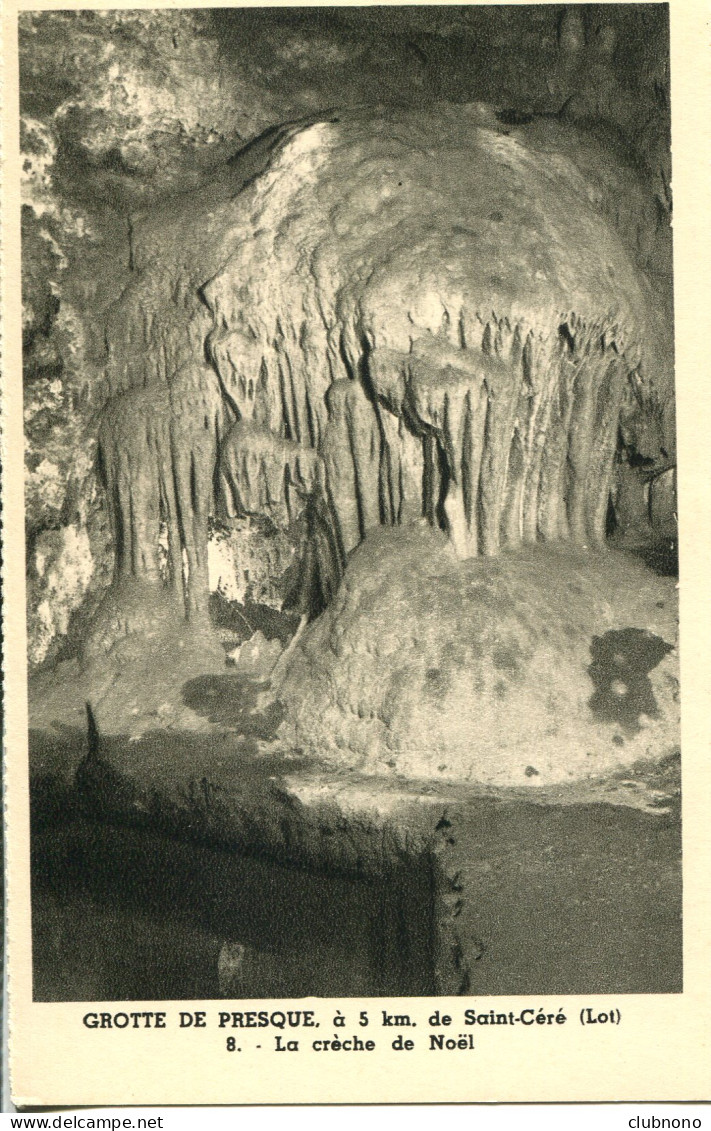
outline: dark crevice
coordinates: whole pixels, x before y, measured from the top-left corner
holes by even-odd
[[[496,117],[498,121],[507,126],[517,126],[529,124],[534,121],[536,115],[532,113],[520,111],[514,108],[510,108],[497,112]]]
[[[560,340],[567,348],[569,353],[572,354],[575,352],[575,340],[573,335],[570,330],[568,323],[564,321],[558,328],[558,332]]]
[[[360,478],[359,463],[356,450],[355,425],[351,413],[347,405],[346,410],[346,429],[353,472],[354,489],[360,539],[364,539],[366,533],[365,524],[365,517],[363,499],[363,490]]]
[[[485,544],[485,536],[484,485],[484,463],[490,450],[491,444],[492,418],[493,414],[491,397],[487,396],[486,416],[484,426],[484,439],[480,464],[480,473],[476,499],[477,542],[481,553]]]
[[[114,527],[113,531],[115,560],[115,573],[120,574],[124,569],[126,551],[126,537],[124,529],[123,515],[118,484],[114,481],[111,490],[111,509],[114,519]]]
[[[278,362],[279,380],[279,387],[282,409],[282,418],[284,437],[287,441],[293,441],[293,436],[289,418],[285,386],[285,380],[281,358],[281,356]]]
[[[464,417],[461,468],[461,480],[463,504],[467,525],[471,528],[472,515],[476,494],[472,497],[471,485],[473,477],[472,456],[472,417],[470,400],[468,395],[466,400]]]
[[[367,336],[361,329],[359,335],[359,342],[361,350],[358,366],[358,377],[365,395],[372,407],[377,423],[379,439],[378,495],[379,519],[380,525],[389,525],[393,523],[396,509],[392,497],[390,469],[388,458],[388,446],[382,422],[380,408],[380,400],[375,389],[370,370],[370,357],[372,348]]]
[[[445,502],[449,489],[451,477],[451,473],[447,456],[441,444],[437,441],[436,448],[436,456],[440,479],[438,499],[435,508],[435,515],[437,526],[446,533],[449,527],[445,509]]]
[[[339,354],[349,379],[355,381],[356,379],[356,374],[346,351],[344,332],[339,335]]]
[[[193,515],[198,515],[200,510],[195,461],[194,452],[190,452],[190,498]]]

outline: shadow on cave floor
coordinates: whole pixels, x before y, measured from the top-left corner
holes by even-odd
[[[32,789],[32,890],[34,997],[41,1001],[297,998],[305,996],[430,996],[438,992],[435,973],[442,954],[438,924],[447,877],[429,854],[410,853],[379,872],[348,873],[328,865],[328,851],[309,867],[246,844],[265,832],[264,784],[281,780],[277,760],[232,754],[240,766],[240,800],[256,822],[226,843],[204,818],[209,791],[200,789],[178,809],[157,798],[146,813],[151,781],[158,791],[175,736],[165,735],[146,749],[141,771],[144,802],[139,806],[125,774],[105,775],[102,790],[79,774],[78,787],[36,778]],[[450,870],[465,901],[457,928],[470,971],[469,993],[671,993],[681,991],[681,898],[679,804],[659,816],[604,804],[548,805],[480,798],[453,816]],[[182,736],[181,758],[192,749],[198,787],[216,776],[227,753],[209,736]],[[339,840],[358,847],[358,825],[342,818],[327,828],[330,851]],[[227,985],[219,974],[225,946],[237,942],[242,956],[240,969]],[[276,807],[278,830],[288,838],[298,834],[299,812]],[[110,755],[136,752],[117,741]]]
[[[247,599],[243,602],[228,599],[219,591],[210,594],[209,607],[210,620],[215,628],[226,630],[243,640],[259,630],[267,640],[278,639],[284,647],[296,631],[300,619],[298,613],[278,610],[268,605]]]
[[[269,684],[256,683],[241,676],[228,673],[224,675],[210,674],[193,678],[182,685],[182,697],[185,705],[214,724],[233,729],[240,734],[268,741],[275,738],[278,727],[285,717],[285,710],[278,701],[271,701],[260,711],[255,710],[260,694]]]
[[[678,540],[670,538],[639,537],[641,536],[620,531],[613,532],[607,539],[608,548],[624,551],[638,558],[652,571],[663,577],[679,577]]]
[[[669,577],[679,577],[678,547],[676,541],[664,541],[640,548],[635,551],[645,564],[651,569],[662,576]]]
[[[432,994],[430,875],[424,866],[377,879],[312,874],[203,844],[157,835],[149,830],[111,825],[76,813],[72,819],[34,827],[32,874],[34,999],[39,1001],[252,998]],[[229,984],[221,984],[219,965],[224,946],[237,941],[244,955],[241,968]]]

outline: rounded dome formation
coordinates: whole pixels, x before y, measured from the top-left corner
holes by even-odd
[[[279,692],[289,714],[282,736],[304,752],[330,764],[375,774],[482,783],[494,786],[543,786],[599,777],[641,761],[661,759],[677,749],[679,738],[678,668],[675,582],[658,576],[625,555],[612,552],[587,554],[558,547],[530,547],[491,558],[458,561],[443,535],[415,526],[373,535],[353,554],[334,602],[301,638]]]
[[[367,338],[369,349],[388,348],[408,352],[423,335],[441,335],[456,347],[480,344],[485,324],[493,312],[514,322],[524,319],[541,334],[558,330],[561,319],[606,320],[616,328],[618,347],[638,347],[655,323],[647,289],[628,252],[634,239],[625,214],[648,203],[633,173],[575,130],[545,119],[521,126],[504,126],[487,105],[439,105],[426,111],[356,115],[295,128],[261,176],[235,200],[232,251],[203,291],[220,323],[213,339],[214,357],[225,358],[232,333],[252,340],[254,347],[271,345],[276,318],[286,339],[305,317],[317,314],[326,333],[343,328],[353,363],[361,351],[356,332]]]

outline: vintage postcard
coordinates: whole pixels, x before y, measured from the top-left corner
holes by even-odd
[[[72,4],[8,0],[3,15],[3,519],[11,1090],[17,1106],[503,1101],[709,1100],[709,548],[709,5],[705,3],[315,5]]]

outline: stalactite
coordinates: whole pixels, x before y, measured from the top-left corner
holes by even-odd
[[[313,450],[291,440],[284,439],[267,429],[245,421],[240,421],[233,426],[222,442],[219,455],[217,499],[218,509],[229,517],[237,515],[260,514],[267,516],[278,526],[286,528],[293,523],[303,510],[307,496],[312,492],[316,481],[318,457]]]
[[[423,494],[423,471],[424,457],[422,440],[411,431],[402,417],[395,417],[376,401],[374,406],[380,430],[381,453],[380,468],[380,496],[384,500],[383,518],[386,523],[399,525],[418,520],[425,512],[426,504]]]
[[[294,530],[305,576],[301,605],[312,610],[330,600],[349,555],[375,527],[422,520],[445,528],[460,558],[495,554],[503,548],[543,540],[593,545],[604,540],[618,430],[644,405],[654,403],[654,375],[644,377],[639,358],[659,368],[648,291],[624,247],[591,200],[567,142],[557,164],[520,130],[500,129],[480,108],[441,108],[388,123],[360,119],[296,128],[282,137],[266,169],[212,215],[198,274],[176,235],[172,256],[142,251],[140,230],[135,233],[137,265],[134,282],[108,321],[107,387],[111,395],[103,416],[101,443],[116,546],[117,578],[160,579],[159,530],[167,530],[169,579],[191,616],[208,606],[207,542],[209,514],[264,515],[283,531]],[[422,138],[441,150],[442,161],[422,163]]]
[[[134,579],[157,585],[161,583],[160,548],[160,526],[164,522],[168,533],[168,573],[171,584],[189,617],[206,613],[208,593],[207,568],[208,519],[212,500],[212,478],[218,437],[223,424],[223,405],[214,375],[203,366],[191,366],[173,374],[169,385],[159,381],[129,388],[112,399],[104,410],[99,436],[99,446],[113,504],[111,510],[115,546],[116,576],[118,582]]]
[[[557,330],[536,337],[525,325],[494,318],[485,324],[480,350],[464,347],[454,356],[450,343],[428,342],[425,354],[373,356],[372,367],[383,402],[400,412],[417,431],[435,437],[446,468],[445,525],[460,557],[496,554],[500,547],[535,541],[569,539],[583,545],[604,541],[605,522],[616,444],[620,405],[628,369],[609,333],[601,325],[586,326],[571,313],[570,321],[578,336],[570,341]],[[426,473],[423,480],[422,511],[434,522],[434,505]],[[435,461],[424,459],[431,479]]]
[[[170,456],[170,409],[162,389],[155,387],[147,389],[141,388],[122,393],[106,406],[99,435],[99,449],[112,500],[110,511],[115,552],[115,570],[117,582],[130,577],[155,582],[159,581],[158,536],[161,516],[169,502],[164,496],[161,508],[161,485],[167,478],[166,469],[173,466]]]
[[[551,400],[549,432],[542,454],[537,531],[543,541],[567,540],[570,536],[566,499],[566,485],[568,470],[568,449],[575,394],[575,381],[576,369],[566,352],[561,352],[558,362],[558,379]]]
[[[345,379],[334,382],[327,395],[329,419],[325,431],[322,445],[329,497],[332,501],[342,553],[346,556],[365,536],[366,532],[380,523],[380,436],[375,413],[360,383],[354,380]]]

